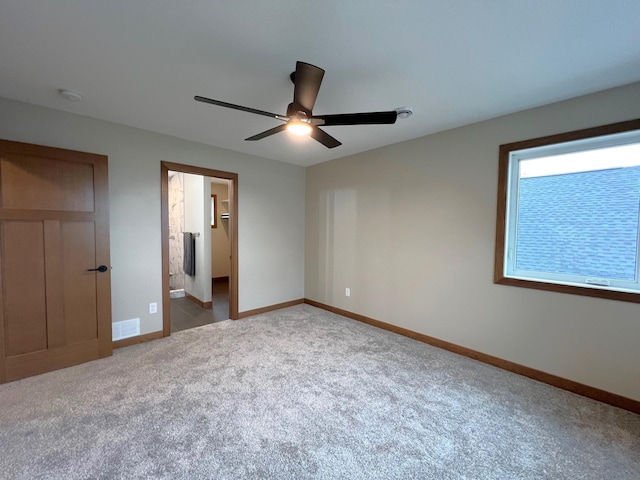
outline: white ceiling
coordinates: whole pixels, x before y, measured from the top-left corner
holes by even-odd
[[[0,0],[0,96],[133,126],[246,153],[306,166],[508,113],[640,80],[640,0],[320,0],[180,0]],[[331,151],[309,138],[298,139],[285,132],[257,142],[246,142],[242,139],[280,124],[277,120],[196,102],[194,94],[282,114],[292,99],[293,87],[288,77],[298,59],[327,70],[313,113],[318,114],[388,110],[407,105],[415,108],[415,115],[394,125],[327,127],[326,131],[344,143]],[[83,102],[68,102],[56,93],[62,87],[83,93]]]

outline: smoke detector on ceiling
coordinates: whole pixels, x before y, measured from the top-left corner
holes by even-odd
[[[394,110],[398,113],[397,114],[398,118],[404,119],[410,117],[413,113],[413,108],[406,106],[402,107],[399,107]]]
[[[83,96],[78,92],[66,89],[60,89],[59,92],[60,96],[61,96],[67,100],[78,102],[82,100]]]

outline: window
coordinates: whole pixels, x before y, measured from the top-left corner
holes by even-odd
[[[612,125],[504,145],[500,146],[500,159],[495,269],[494,278],[496,283],[640,302],[640,119]]]

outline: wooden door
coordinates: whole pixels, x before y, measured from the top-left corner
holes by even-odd
[[[112,355],[112,344],[108,208],[107,157],[98,155],[0,140],[0,382],[5,382]],[[92,270],[102,265],[108,268],[103,272]]]

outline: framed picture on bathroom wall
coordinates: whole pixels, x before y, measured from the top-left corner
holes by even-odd
[[[217,228],[217,195],[215,194],[211,194],[211,228]]]

